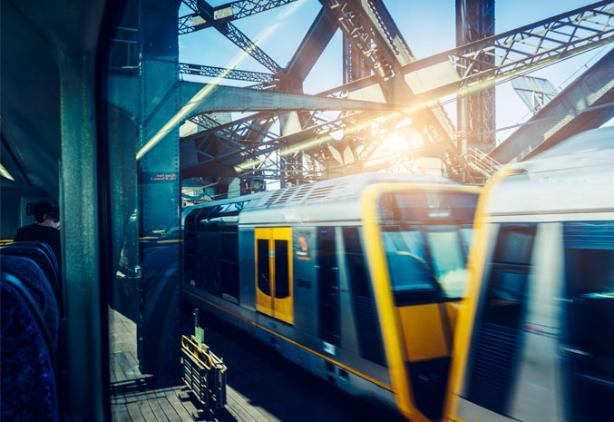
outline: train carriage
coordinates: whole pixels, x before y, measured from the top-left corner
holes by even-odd
[[[533,159],[506,167],[494,178],[478,206],[475,235],[469,266],[471,276],[468,298],[457,331],[458,339],[446,408],[446,421],[563,421],[601,421],[611,419],[611,405],[614,395],[614,198],[614,126],[579,134]]]
[[[458,185],[441,178],[392,176],[368,174],[343,178],[194,206],[184,211],[184,296],[194,304],[210,310],[276,348],[283,356],[351,394],[376,399],[399,409],[406,416],[418,421],[440,415],[450,362],[451,345],[459,300],[463,293],[466,275],[465,264],[478,188]]]

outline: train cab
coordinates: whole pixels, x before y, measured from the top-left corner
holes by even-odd
[[[486,189],[477,210],[474,241],[469,260],[470,279],[465,311],[459,321],[445,420],[456,421],[560,420],[573,421],[600,421],[610,419],[610,403],[614,396],[614,345],[611,334],[614,317],[614,197],[612,193],[614,178],[614,127],[583,132],[532,159],[503,168]]]
[[[466,277],[465,265],[479,188],[452,183],[442,178],[364,174],[199,205],[184,209],[184,296],[193,304],[201,306],[242,328],[276,349],[286,358],[352,394],[378,400],[396,408],[414,421],[438,417],[443,402],[459,300],[464,296]]]

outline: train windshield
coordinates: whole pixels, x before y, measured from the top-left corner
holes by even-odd
[[[462,297],[467,279],[466,263],[471,233],[471,224],[477,199],[477,194],[460,192],[412,192],[410,193],[394,193],[383,195],[380,201],[380,220],[391,285],[397,301],[428,299],[457,299]]]

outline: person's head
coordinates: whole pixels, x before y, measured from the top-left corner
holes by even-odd
[[[59,210],[57,207],[53,207],[49,202],[45,201],[41,201],[33,205],[33,214],[36,220],[40,224],[50,226],[55,228],[59,228]]]

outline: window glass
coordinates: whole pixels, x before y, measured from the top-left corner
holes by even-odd
[[[606,402],[614,396],[614,306],[614,222],[571,222],[564,224],[564,237],[567,283],[566,330],[565,339],[567,354],[565,362],[567,389],[569,393],[570,420],[602,421],[608,419]]]
[[[529,231],[523,230],[520,226],[517,229],[504,227],[499,235],[500,239],[495,254],[495,262],[502,264],[513,264],[526,265],[530,258],[533,233]]]
[[[344,227],[343,232],[346,258],[348,262],[348,271],[350,275],[350,280],[352,284],[352,290],[355,295],[366,297],[371,297],[368,272],[365,262],[365,258],[362,251],[362,247],[358,227]]]
[[[467,385],[467,398],[478,405],[500,414],[507,414],[519,355],[521,334],[526,305],[527,282],[531,266],[531,259],[536,226],[532,224],[501,224],[499,229],[492,261],[483,284],[486,290],[485,299],[480,305],[477,315],[470,355],[470,362]]]
[[[466,255],[468,255],[470,250],[471,242],[473,234],[473,230],[471,226],[467,226],[469,227],[464,227],[460,229],[461,238]]]
[[[386,365],[378,315],[372,290],[366,258],[363,253],[360,232],[358,227],[344,227],[343,232],[345,255],[348,271],[349,282],[351,287],[355,326],[358,339],[360,356],[382,366]]]
[[[382,229],[383,242],[386,255],[392,289],[396,293],[395,298],[397,305],[405,304],[412,301],[435,300],[439,298],[454,299],[462,297],[465,289],[468,274],[466,268],[467,250],[463,243],[463,237],[462,233],[471,230],[463,225],[426,225],[416,226],[384,225]]]
[[[428,262],[426,258],[424,240],[422,233],[417,230],[412,230],[408,231],[383,231],[384,247],[386,254],[392,287],[393,291],[422,290],[433,290],[437,288]]]
[[[335,242],[335,227],[319,227],[317,238],[317,258],[318,266],[317,273],[318,277],[319,329],[319,337],[323,340],[332,344],[339,345],[340,335],[339,292],[339,286],[337,262],[337,254]]]
[[[217,261],[222,288],[222,292],[237,299],[239,298],[239,277],[238,254],[238,233],[236,224],[224,227],[224,232],[221,233],[221,250]]]
[[[433,265],[433,269],[438,282],[447,297],[462,297],[467,280],[467,274],[465,258],[461,245],[458,230],[442,231],[431,231],[427,232],[428,243]]]
[[[412,191],[410,192],[402,192],[386,193],[381,196],[379,200],[380,221],[384,224],[396,222],[407,224],[420,222],[441,223],[458,223],[469,224],[473,221],[478,195],[474,193],[447,191]]]
[[[398,306],[419,302],[427,302],[461,298],[464,292],[467,280],[466,262],[471,234],[471,230],[478,194],[466,192],[444,191],[416,191],[385,193],[379,198],[379,217],[392,289],[395,293],[395,301]]]
[[[268,239],[257,239],[257,252],[258,256],[257,261],[257,268],[258,274],[257,281],[258,287],[264,294],[269,295],[271,294],[270,280],[269,263],[269,243]]]
[[[274,240],[275,250],[275,298],[285,298],[289,296],[289,285],[288,256],[288,240]]]

